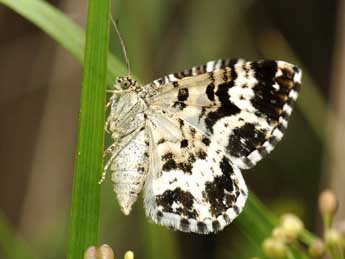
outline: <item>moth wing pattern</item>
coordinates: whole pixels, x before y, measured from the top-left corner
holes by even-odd
[[[301,81],[301,70],[292,64],[282,61],[265,60],[252,62],[247,62],[240,59],[228,59],[208,62],[207,64],[177,73],[168,75],[152,82],[149,86],[157,91],[150,101],[150,106],[163,109],[169,111],[187,122],[210,138],[211,142],[224,152],[233,163],[241,169],[248,169],[252,167],[266,155],[270,153],[283,136],[292,110],[292,106],[298,95]]]
[[[146,128],[149,141],[149,155],[148,172],[144,190],[144,202],[147,215],[152,218],[154,222],[182,231],[200,233],[204,234],[221,230],[240,214],[247,198],[247,188],[239,170],[229,159],[225,154],[214,145],[210,144],[210,140],[205,134],[174,114],[161,110],[157,110],[152,114],[148,116]]]
[[[111,151],[111,157],[108,161],[113,172],[114,189],[117,195],[122,211],[128,214],[140,191],[144,188],[144,201],[146,213],[155,222],[181,231],[205,234],[220,231],[237,217],[243,209],[248,195],[248,191],[240,170],[251,168],[273,149],[282,138],[292,111],[292,106],[297,98],[301,81],[301,70],[292,64],[282,61],[265,60],[250,62],[240,59],[228,59],[208,62],[204,65],[163,77],[143,86],[138,85],[128,77],[121,77],[118,82],[125,82],[132,87],[123,91],[123,96],[119,101],[123,104],[112,107],[107,122],[115,145],[119,144],[121,148],[118,154]]]

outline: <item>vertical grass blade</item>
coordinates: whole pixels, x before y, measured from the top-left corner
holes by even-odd
[[[73,181],[73,188],[71,210],[70,234],[68,248],[68,258],[73,259],[82,258],[83,252],[89,245],[96,245],[98,241],[99,229],[100,187],[97,183],[99,179],[102,168],[103,139],[104,133],[105,88],[106,83],[109,28],[109,0],[90,0],[88,8],[85,54],[80,108],[78,140],[77,151],[75,165],[75,173]]]
[[[4,256],[8,259],[18,259],[22,258],[31,259],[40,259],[29,246],[16,232],[11,226],[5,214],[0,210],[0,255]]]

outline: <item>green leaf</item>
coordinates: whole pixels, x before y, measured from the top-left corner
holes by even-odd
[[[241,214],[235,222],[240,226],[241,231],[248,234],[260,244],[263,240],[265,238],[269,236],[273,227],[277,224],[278,220],[274,217],[252,193],[249,193],[249,196],[245,206],[245,208]]]
[[[100,192],[100,185],[97,184],[102,170],[103,156],[104,121],[105,103],[105,94],[107,63],[109,30],[109,0],[90,0],[88,8],[87,26],[84,67],[79,120],[79,126],[77,150],[75,165],[75,173],[73,183],[69,245],[68,248],[68,258],[82,258],[85,249],[89,246],[98,244],[99,226]]]

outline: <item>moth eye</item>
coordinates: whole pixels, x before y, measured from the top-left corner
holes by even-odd
[[[130,85],[130,83],[128,81],[124,81],[122,84],[122,88],[127,89]]]

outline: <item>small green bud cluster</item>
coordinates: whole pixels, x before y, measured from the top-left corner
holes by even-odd
[[[263,251],[265,255],[271,258],[282,259],[287,258],[289,249],[288,248],[289,245],[297,240],[300,234],[304,230],[304,225],[302,221],[295,215],[291,214],[284,214],[281,218],[279,225],[273,229],[270,237],[264,240],[262,247]]]
[[[338,202],[334,193],[330,190],[326,190],[319,195],[318,204],[320,213],[322,217],[324,228],[324,232],[322,238],[312,238],[306,239],[302,234],[304,230],[304,225],[301,219],[292,214],[285,214],[281,217],[280,224],[273,229],[270,237],[266,238],[262,244],[262,249],[265,255],[270,258],[281,259],[288,258],[291,256],[289,246],[297,247],[303,253],[307,253],[312,258],[320,258],[327,255],[327,258],[336,259],[345,259],[345,220],[337,224],[333,228],[333,220],[338,207]],[[300,246],[302,242],[304,245]]]

